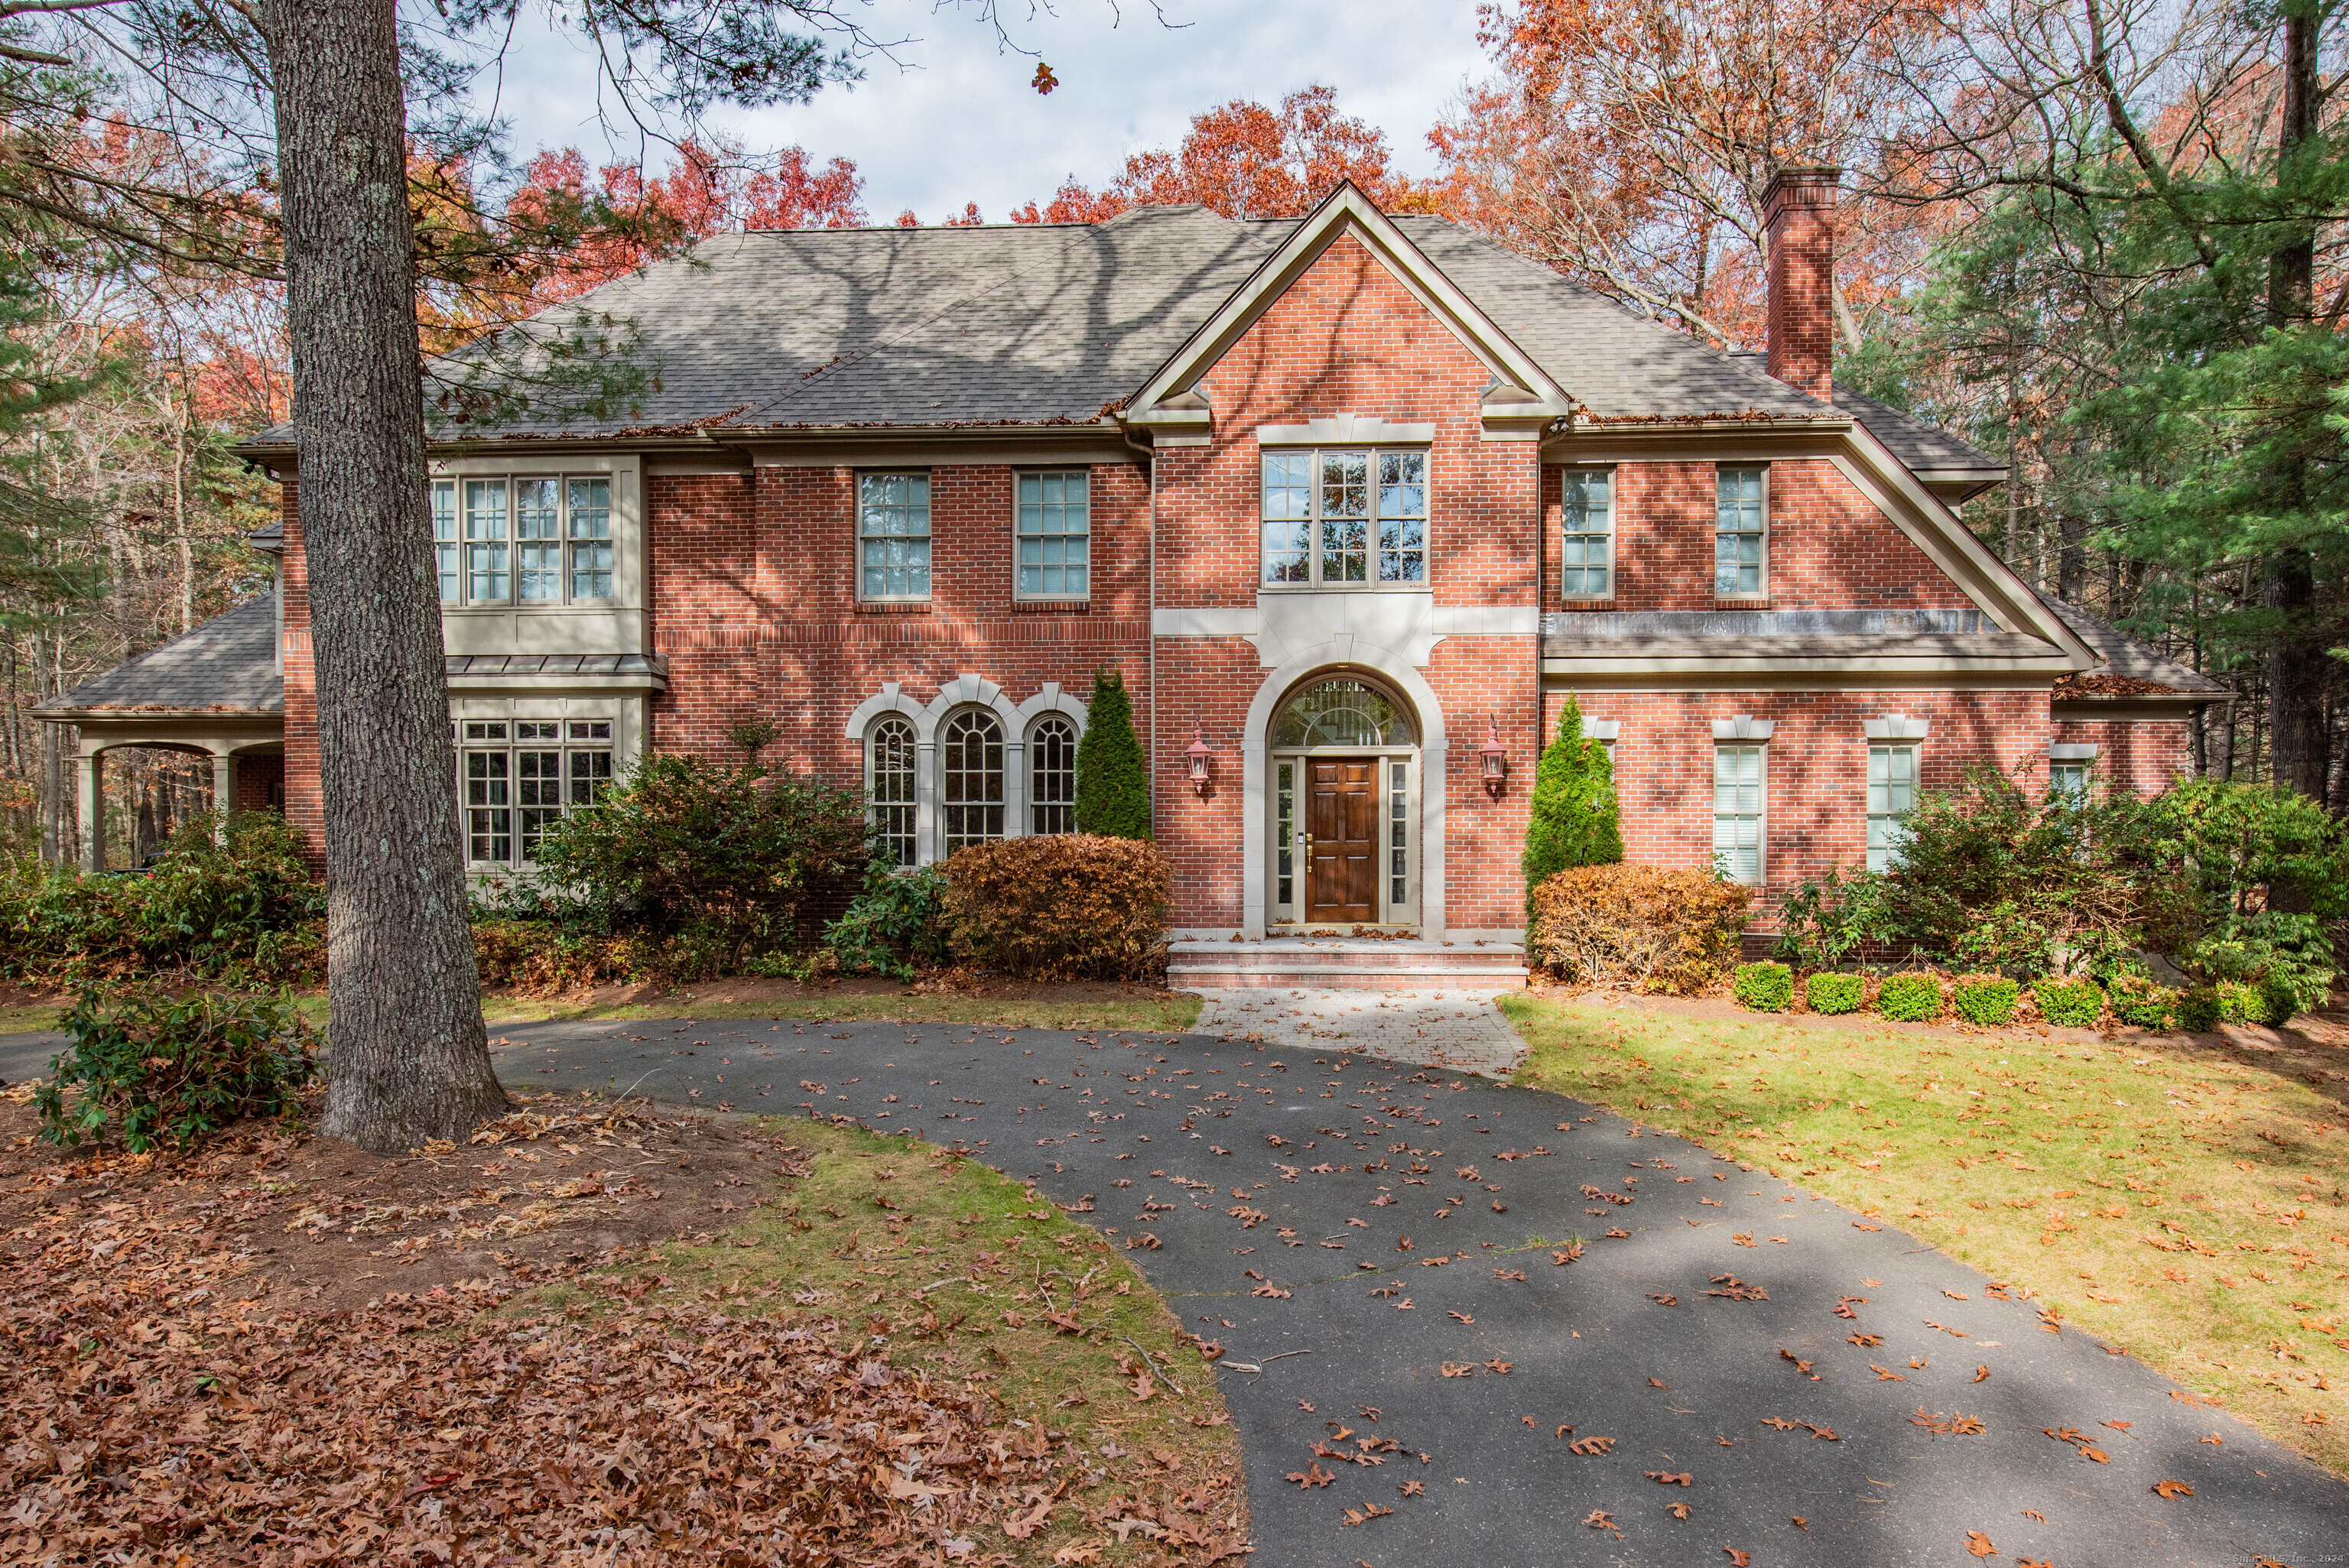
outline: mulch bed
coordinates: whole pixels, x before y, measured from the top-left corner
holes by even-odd
[[[803,1150],[731,1120],[549,1096],[478,1130],[471,1144],[389,1160],[298,1130],[247,1123],[191,1155],[64,1154],[35,1141],[29,1108],[0,1106],[0,1564],[596,1563],[990,1563],[1091,1478],[1066,1435],[1009,1418],[979,1387],[899,1372],[862,1326],[816,1313],[732,1311],[662,1274],[658,1241],[719,1241],[714,1232],[803,1171]],[[1174,1477],[1138,1484],[1112,1511],[1167,1552],[1206,1562],[1237,1545],[1216,1534],[1231,1507],[1185,1508]]]

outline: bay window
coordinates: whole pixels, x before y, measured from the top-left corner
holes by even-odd
[[[467,605],[597,603],[614,599],[611,478],[597,476],[438,479],[429,486],[439,594],[443,603]]]

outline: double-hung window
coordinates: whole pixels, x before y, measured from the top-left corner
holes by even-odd
[[[1906,831],[1899,818],[1915,805],[1918,777],[1918,748],[1915,745],[1873,744],[1868,747],[1868,773],[1867,861],[1868,871],[1882,872],[1898,865]]]
[[[1612,473],[1607,469],[1571,471],[1565,475],[1563,493],[1560,593],[1565,599],[1607,599],[1612,593]]]
[[[1764,746],[1748,744],[1720,744],[1715,747],[1713,827],[1713,855],[1729,881],[1757,886],[1762,881],[1762,849],[1765,817]]]
[[[461,796],[468,860],[481,863],[530,863],[548,826],[568,811],[592,807],[602,799],[613,781],[613,735],[611,720],[466,720],[459,727]]]
[[[860,598],[869,601],[926,601],[930,596],[931,532],[929,476],[922,472],[864,473],[859,480],[859,528],[861,560]]]
[[[1089,593],[1089,475],[1084,469],[1018,474],[1016,483],[1017,596],[1023,599],[1084,599]]]
[[[1428,455],[1420,450],[1268,450],[1263,457],[1261,497],[1261,572],[1267,583],[1330,586],[1423,583],[1427,581]]]
[[[1766,470],[1758,467],[1723,468],[1717,473],[1716,572],[1715,594],[1721,597],[1754,598],[1765,596]]]
[[[2052,795],[2075,805],[2085,804],[2088,798],[2090,763],[2083,760],[2057,760],[2051,762],[2049,769],[2049,787]]]
[[[436,569],[440,600],[450,604],[550,604],[605,603],[614,597],[611,480],[607,475],[434,480],[429,488]]]

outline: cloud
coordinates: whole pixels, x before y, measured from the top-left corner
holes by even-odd
[[[869,212],[885,223],[905,207],[936,222],[974,200],[991,222],[1030,199],[1045,199],[1071,174],[1096,188],[1114,175],[1131,151],[1177,142],[1194,113],[1237,97],[1274,104],[1284,93],[1318,82],[1335,88],[1341,109],[1383,129],[1402,170],[1422,175],[1435,168],[1424,134],[1464,81],[1481,74],[1473,5],[1408,0],[1348,0],[1344,5],[1278,0],[1165,0],[1166,27],[1143,0],[1123,0],[1122,16],[1104,0],[1057,0],[1060,13],[1011,23],[1014,42],[1049,61],[1061,85],[1047,97],[1030,88],[1035,57],[1003,48],[971,9],[883,2],[868,13],[875,32],[911,38],[898,65],[874,58],[854,88],[829,90],[810,106],[714,115],[712,123],[755,150],[798,142],[817,160],[843,155],[858,164]],[[592,60],[577,46],[552,36],[520,43],[509,57],[499,99],[521,150],[576,143],[596,160],[608,151],[595,117]]]

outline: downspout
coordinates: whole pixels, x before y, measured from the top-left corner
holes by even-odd
[[[1148,473],[1147,598],[1145,607],[1145,629],[1147,640],[1147,681],[1149,687],[1149,733],[1146,748],[1154,836],[1155,829],[1155,800],[1158,783],[1156,706],[1158,695],[1154,624],[1155,585],[1156,483],[1154,448],[1140,445],[1129,430],[1121,423],[1121,436],[1127,445],[1141,454]]]

